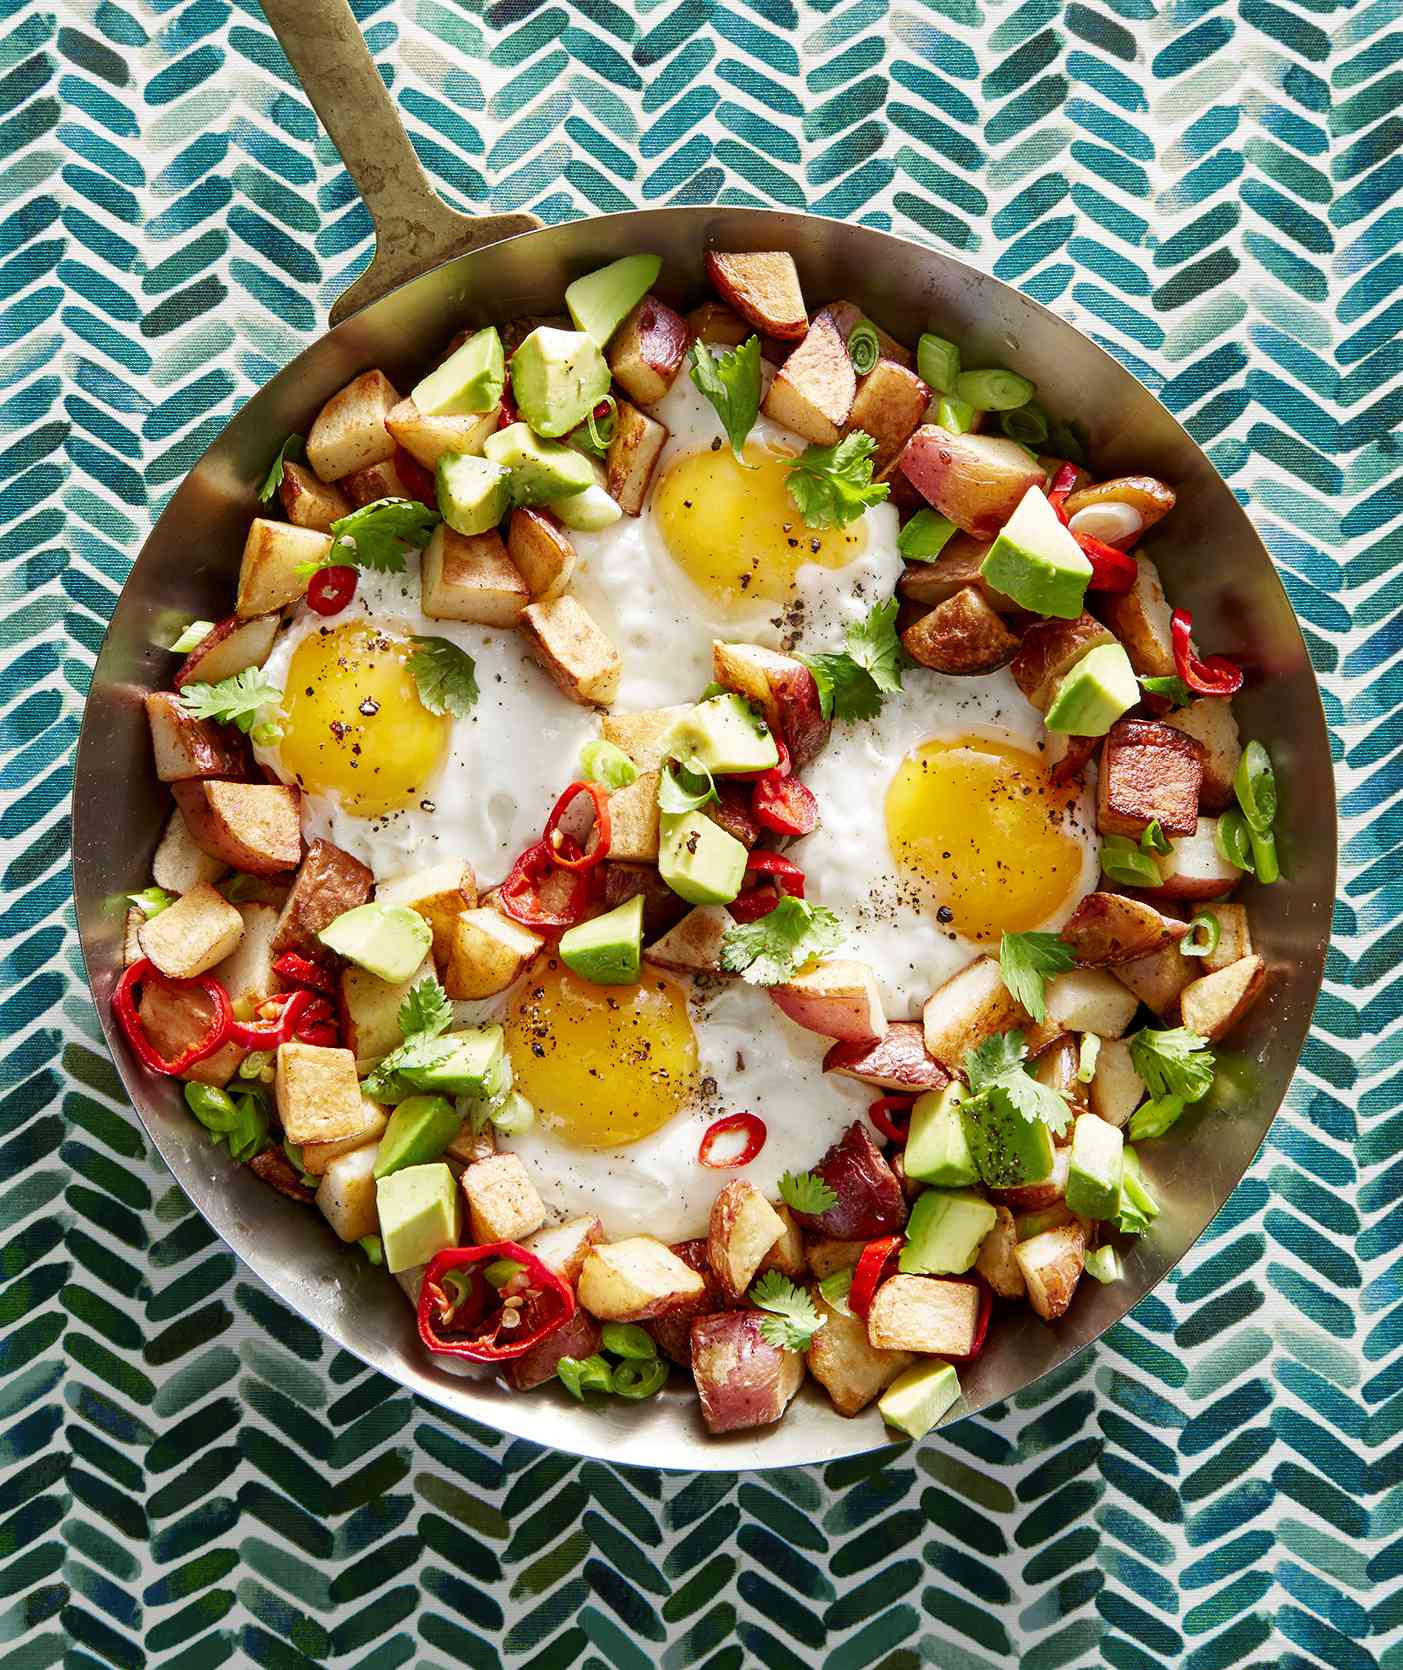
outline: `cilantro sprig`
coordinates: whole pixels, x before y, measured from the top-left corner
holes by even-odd
[[[971,1093],[962,1106],[969,1116],[976,1117],[982,1106],[995,1106],[1002,1113],[1014,1113],[1029,1123],[1041,1121],[1057,1134],[1064,1133],[1071,1119],[1071,1108],[1065,1095],[1033,1078],[1026,1069],[1027,1050],[1023,1033],[1015,1031],[993,1035],[965,1054],[963,1065]]]
[[[264,706],[281,700],[283,690],[259,668],[251,667],[215,683],[192,682],[184,685],[178,694],[182,707],[192,719],[232,723],[246,734],[253,729],[259,712]]]
[[[305,455],[305,440],[300,434],[290,434],[284,440],[257,494],[260,501],[264,503],[271,502],[280,489],[283,481],[285,464],[289,461],[301,461]]]
[[[844,936],[838,918],[828,909],[788,895],[764,916],[750,923],[732,923],[723,934],[720,953],[722,969],[739,974],[752,985],[769,986],[783,983],[808,962],[837,948]]]
[[[1144,1028],[1129,1039],[1131,1064],[1144,1082],[1152,1098],[1177,1098],[1184,1103],[1197,1102],[1207,1093],[1214,1079],[1215,1060],[1207,1039],[1186,1027],[1161,1030]]]
[[[820,1315],[809,1293],[777,1270],[772,1269],[764,1273],[751,1287],[749,1297],[752,1304],[767,1314],[759,1325],[762,1336],[770,1345],[795,1351],[806,1350],[816,1332],[824,1326],[826,1319]]]
[[[887,500],[890,489],[886,482],[872,482],[872,456],[877,445],[871,436],[856,429],[831,446],[810,445],[790,466],[786,479],[787,493],[809,527],[817,529],[841,528],[862,516],[869,507]]]
[[[397,1103],[413,1093],[413,1088],[400,1076],[402,1068],[420,1069],[434,1065],[453,1053],[455,1045],[441,1036],[453,1023],[453,1011],[445,990],[433,975],[426,975],[413,986],[402,1001],[396,1016],[404,1042],[384,1056],[362,1083],[363,1093],[372,1100],[386,1104]]]
[[[369,503],[330,523],[332,543],[318,562],[300,565],[298,573],[307,576],[327,566],[352,566],[395,574],[406,571],[406,548],[426,546],[440,519],[438,512],[416,500],[389,497]]]
[[[875,718],[886,695],[901,691],[905,660],[895,625],[899,607],[896,597],[873,606],[863,621],[848,627],[845,651],[801,656],[815,676],[823,717],[854,720]]]
[[[837,1194],[827,1182],[812,1171],[798,1173],[787,1171],[780,1176],[778,1187],[781,1198],[792,1210],[811,1216],[820,1216],[837,1204]]]
[[[1009,993],[1040,1025],[1046,1018],[1045,983],[1047,979],[1071,968],[1076,960],[1071,949],[1056,933],[1031,931],[1027,932],[1006,932],[1002,935],[999,958],[1002,981]]]
[[[415,680],[420,700],[429,713],[465,717],[475,705],[480,694],[475,674],[475,662],[471,656],[447,639],[436,636],[415,635],[413,641],[417,647],[406,664]]]
[[[694,386],[712,405],[720,418],[737,461],[745,465],[743,446],[759,414],[762,384],[760,340],[753,336],[735,350],[714,350],[700,340],[695,341],[689,354],[689,369]]]

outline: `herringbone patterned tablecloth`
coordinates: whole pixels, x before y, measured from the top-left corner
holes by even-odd
[[[253,0],[0,0],[0,331],[3,335],[3,974],[0,1655],[7,1670],[64,1665],[612,1666],[1055,1667],[1403,1667],[1403,1235],[1400,815],[1400,322],[1403,318],[1403,17],[1398,0],[1305,6],[1293,0],[723,0],[359,0],[361,22],[429,170],[458,205],[528,206],[549,219],[663,202],[778,203],[885,226],[956,252],[1025,288],[1105,343],[1181,415],[1255,516],[1305,625],[1337,743],[1345,866],[1326,990],[1294,1093],[1246,1182],[1182,1270],[1097,1348],[1014,1403],[920,1445],[818,1470],[735,1477],[621,1473],[464,1427],[332,1350],[234,1263],[160,1168],[100,1046],[73,935],[67,864],[69,762],[92,660],[128,564],[174,485],[236,407],[322,328],[328,304],[369,256],[369,222]]]

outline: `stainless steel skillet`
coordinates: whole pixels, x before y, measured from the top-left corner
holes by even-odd
[[[419,1350],[408,1308],[393,1283],[338,1244],[313,1213],[299,1211],[209,1146],[171,1084],[144,1076],[109,1023],[109,996],[119,969],[125,891],[143,885],[168,800],[153,775],[141,695],[169,680],[171,623],[226,614],[256,487],[281,436],[306,429],[322,402],[361,370],[378,365],[404,387],[458,329],[557,308],[573,277],[625,253],[651,249],[665,257],[661,293],[684,308],[698,298],[706,248],[789,248],[813,302],[846,295],[907,341],[931,326],[969,345],[971,362],[1008,362],[1035,379],[1053,412],[1085,421],[1102,471],[1149,470],[1175,484],[1180,504],[1151,547],[1175,599],[1193,608],[1206,644],[1245,651],[1255,676],[1238,706],[1245,729],[1271,746],[1284,796],[1280,824],[1285,880],[1253,901],[1255,933],[1272,969],[1270,992],[1235,1043],[1218,1106],[1146,1153],[1164,1210],[1151,1235],[1133,1247],[1120,1285],[1083,1284],[1068,1318],[1049,1329],[1024,1310],[998,1324],[991,1346],[966,1377],[962,1414],[1010,1396],[1096,1338],[1179,1261],[1240,1180],[1284,1095],[1301,1050],[1322,973],[1334,894],[1335,824],[1330,752],[1320,702],[1301,633],[1271,561],[1242,508],[1187,433],[1139,383],[1079,331],[1027,297],[953,258],[873,229],[769,210],[696,207],[643,210],[543,229],[524,212],[470,219],[443,205],[426,181],[344,0],[264,0],[265,10],[362,192],[377,229],[374,264],[332,310],[332,328],[242,408],[175,494],[133,567],[97,662],[78,751],[74,796],[74,875],[79,931],[99,1014],[131,1100],[172,1172],[218,1233],[280,1298],[330,1338],[404,1386],[487,1426],[580,1454],[667,1468],[735,1470],[828,1459],[881,1446],[889,1437],[875,1413],[845,1421],[812,1386],[779,1425],[722,1441],[705,1436],[689,1393],[671,1390],[651,1406],[586,1409],[547,1389],[523,1398],[447,1374]]]

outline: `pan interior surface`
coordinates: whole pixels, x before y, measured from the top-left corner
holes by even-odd
[[[559,309],[564,286],[591,267],[642,249],[664,255],[659,294],[683,308],[699,299],[706,248],[788,248],[796,258],[807,297],[853,299],[874,321],[908,342],[928,328],[967,344],[971,362],[1009,364],[1033,379],[1051,412],[1085,423],[1098,472],[1150,471],[1174,485],[1179,505],[1153,548],[1175,601],[1192,609],[1205,641],[1249,646],[1254,677],[1236,705],[1245,731],[1269,746],[1284,796],[1278,822],[1284,876],[1267,897],[1248,889],[1255,939],[1270,968],[1269,992],[1234,1038],[1210,1106],[1145,1154],[1162,1215],[1126,1255],[1122,1283],[1082,1285],[1069,1316],[1050,1328],[1026,1310],[1002,1319],[981,1359],[963,1373],[962,1415],[1009,1397],[1092,1342],[1179,1262],[1242,1177],[1288,1089],[1321,981],[1334,894],[1335,822],[1330,753],[1319,696],[1300,630],[1272,563],[1241,506],[1188,435],[1132,376],[1072,326],[1007,286],[949,257],[886,233],[796,214],[698,207],[639,211],[542,230],[465,255],[403,286],[321,338],[243,407],[176,492],[127,580],[97,663],[80,740],[74,792],[74,877],[80,935],[100,1019],[133,1103],[175,1177],[217,1232],[284,1302],[341,1346],[402,1385],[481,1424],[577,1454],[663,1468],[736,1470],[827,1460],[876,1448],[891,1439],[875,1411],[845,1420],[811,1382],[780,1424],[719,1439],[706,1436],[690,1393],[669,1388],[645,1414],[620,1404],[584,1409],[556,1388],[517,1397],[486,1381],[452,1375],[421,1350],[404,1296],[309,1212],[300,1212],[207,1142],[173,1083],[145,1077],[110,1024],[110,995],[119,971],[126,891],[141,886],[169,803],[153,773],[142,695],[169,680],[172,626],[226,614],[245,535],[272,449],[287,432],[305,432],[322,403],[358,373],[376,365],[406,387],[459,329]]]

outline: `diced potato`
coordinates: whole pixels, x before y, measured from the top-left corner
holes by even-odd
[[[903,599],[918,604],[934,607],[970,585],[976,587],[990,607],[1002,614],[1018,613],[1014,601],[990,586],[982,577],[981,568],[992,542],[957,533],[947,543],[935,561],[914,561],[907,564],[898,585],[898,592]]]
[[[179,894],[189,891],[202,881],[214,882],[227,873],[227,865],[204,851],[193,839],[179,809],[174,808],[153,857],[153,882],[165,890]]]
[[[518,507],[512,511],[508,522],[507,541],[508,554],[527,585],[532,602],[549,602],[563,594],[570,584],[576,561],[575,547],[556,520],[545,511],[532,507]]]
[[[172,979],[190,979],[211,969],[235,950],[244,932],[242,916],[208,883],[200,883],[164,910],[146,920],[137,931],[142,952],[161,973]]]
[[[237,870],[260,876],[273,875],[296,868],[302,856],[299,790],[281,785],[202,780],[173,784],[173,792],[191,837],[202,850]]]
[[[157,1052],[167,1061],[178,1057],[207,1035],[213,1018],[213,1002],[198,989],[173,989],[161,984],[147,983],[141,990],[137,1008],[144,1033]],[[230,1043],[194,1064],[180,1076],[184,1080],[222,1087],[228,1083],[247,1052],[239,1045]]]
[[[1079,1048],[1075,1037],[1068,1032],[1038,1052],[1031,1069],[1034,1077],[1045,1086],[1061,1093],[1073,1102],[1085,1103],[1085,1089],[1077,1077],[1079,1062]]]
[[[405,482],[393,458],[378,462],[342,478],[338,485],[355,506],[360,508],[385,498],[404,498],[410,496]]]
[[[607,490],[627,515],[638,517],[646,503],[656,465],[669,436],[668,428],[627,401],[618,402],[617,419],[606,457]]]
[[[1158,888],[1145,890],[1157,898],[1190,901],[1218,900],[1231,893],[1241,878],[1241,873],[1218,853],[1216,838],[1218,818],[1199,817],[1194,834],[1173,840],[1170,853],[1158,860],[1161,877]]]
[[[444,987],[449,997],[458,1000],[487,998],[507,989],[544,944],[541,936],[494,909],[483,907],[460,912],[452,922],[443,974]]]
[[[145,697],[145,707],[150,729],[156,773],[161,782],[173,783],[211,778],[240,778],[246,775],[246,754],[237,732],[189,716],[178,696],[169,692],[152,692]]]
[[[1054,1037],[1063,1032],[1094,1032],[1104,1038],[1118,1038],[1124,1033],[1134,1015],[1136,1005],[1111,973],[1098,969],[1074,969],[1055,976],[1045,987],[1048,1036]],[[1037,1035],[1039,1045],[1044,1040],[1042,1036],[1030,1033],[1030,1040]],[[1117,965],[1116,974],[1127,965]]]
[[[501,409],[500,402],[484,413],[429,415],[421,413],[410,397],[398,402],[385,416],[385,426],[395,441],[426,469],[433,470],[441,457],[449,453],[481,455],[485,441],[496,430]]]
[[[687,354],[689,335],[686,321],[654,296],[648,294],[628,314],[610,340],[606,357],[613,378],[634,403],[647,406],[661,400],[671,387]]]
[[[1219,813],[1235,804],[1233,781],[1242,753],[1239,729],[1230,701],[1221,698],[1205,697],[1165,715],[1162,722],[1196,739],[1203,748],[1202,777],[1199,804],[1206,812]]]
[[[722,938],[732,919],[724,906],[698,906],[689,911],[673,928],[644,949],[644,959],[661,967],[684,972],[720,973],[720,954]]]
[[[706,1293],[706,1284],[701,1276],[661,1242],[649,1237],[640,1236],[609,1244],[595,1245],[587,1254],[578,1282],[578,1300],[590,1313],[602,1320],[643,1321],[683,1308]]]
[[[780,1418],[802,1383],[806,1369],[802,1355],[768,1343],[762,1332],[763,1312],[736,1310],[696,1318],[691,1325],[691,1364],[704,1421],[712,1434],[770,1424]]]
[[[1089,1098],[1091,1110],[1106,1122],[1119,1128],[1125,1125],[1146,1095],[1146,1087],[1132,1063],[1129,1044],[1119,1039],[1104,1039],[1101,1043],[1091,1084]]]
[[[777,1269],[792,1280],[801,1281],[809,1274],[802,1230],[789,1207],[782,1202],[771,1202],[772,1207],[784,1227],[781,1235],[761,1261],[758,1274],[771,1269]]]
[[[171,680],[176,691],[193,682],[217,683],[252,667],[261,667],[272,649],[280,622],[279,614],[271,613],[245,620],[236,615],[227,618],[214,626],[186,657]]]
[[[996,958],[980,957],[945,982],[927,1001],[923,1013],[925,1050],[952,1075],[962,1073],[966,1054],[989,1037],[1026,1023],[1027,1015],[1005,987]]]
[[[917,1275],[895,1275],[881,1284],[873,1297],[867,1319],[868,1340],[876,1348],[957,1357],[966,1355],[973,1349],[979,1304],[979,1290],[976,1284]]]
[[[353,507],[349,498],[335,485],[321,482],[311,469],[285,458],[279,495],[287,520],[296,526],[325,534],[330,532],[332,523],[348,515]]]
[[[304,565],[321,565],[333,542],[328,534],[309,528],[259,517],[250,524],[241,561],[235,610],[239,617],[250,618],[274,612],[304,596],[311,576]]]
[[[1252,954],[1254,949],[1250,929],[1247,908],[1239,904],[1215,903],[1208,908],[1219,923],[1219,941],[1213,952],[1198,961],[1203,974],[1216,972]]]
[[[854,324],[859,317],[865,317],[877,335],[881,359],[909,370],[915,366],[915,354],[874,320],[864,314],[862,309],[850,301],[842,300],[831,304],[835,310],[844,310],[844,317],[850,309]]]
[[[884,1038],[889,1027],[875,974],[867,964],[856,960],[829,959],[797,971],[787,982],[767,988],[771,999],[780,1010],[801,1027],[827,1037],[857,1043],[872,1043]]]
[[[620,655],[590,615],[568,592],[550,601],[531,603],[521,615],[521,626],[536,659],[568,698],[584,706],[609,706],[617,692],[622,666]]]
[[[980,589],[970,585],[942,602],[902,632],[901,641],[909,656],[921,665],[949,675],[963,676],[987,673],[1011,660],[1020,642],[984,598]]]
[[[342,1041],[355,1057],[358,1067],[367,1069],[403,1041],[398,1019],[399,1008],[414,985],[432,970],[432,963],[427,961],[407,982],[391,983],[348,963],[339,970],[338,981]]]
[[[524,1392],[556,1378],[559,1362],[564,1356],[581,1360],[597,1353],[600,1347],[601,1331],[594,1319],[578,1306],[570,1318],[522,1355],[507,1362],[505,1366],[506,1378],[514,1391]]]
[[[702,1278],[703,1290],[667,1313],[650,1319],[644,1325],[657,1344],[661,1354],[691,1372],[691,1324],[694,1318],[723,1309],[723,1300],[707,1259],[707,1238],[701,1237],[673,1244],[670,1250],[689,1268]]]
[[[1165,915],[1145,901],[1098,890],[1085,896],[1061,931],[1061,938],[1073,949],[1079,964],[1085,967],[1119,963],[1149,954],[1170,943],[1176,944],[1188,931],[1186,923]]]
[[[600,719],[602,737],[625,752],[641,772],[653,770],[661,766],[669,751],[670,740],[678,722],[692,711],[692,704],[677,704],[671,706],[632,713],[604,713]]]
[[[592,1216],[581,1216],[560,1224],[539,1229],[522,1244],[569,1283],[575,1284],[590,1249],[603,1240],[604,1234],[600,1218]]]
[[[1180,1008],[1183,1026],[1213,1041],[1227,1035],[1261,994],[1266,979],[1266,966],[1261,956],[1249,955],[1225,968],[1193,980],[1181,993]]]
[[[304,1186],[282,1149],[275,1146],[264,1149],[247,1162],[248,1169],[273,1189],[286,1197],[303,1204],[311,1204],[315,1198],[313,1192]]]
[[[464,536],[440,522],[424,551],[421,564],[421,603],[423,613],[431,619],[461,621],[489,627],[510,627],[516,624],[532,598],[526,582],[518,570],[496,529],[478,535]]]
[[[225,989],[238,1015],[248,1014],[256,1004],[282,988],[282,982],[272,967],[279,914],[277,908],[257,901],[248,901],[233,907],[243,922],[243,933],[234,950],[211,971]]]
[[[379,1149],[378,1142],[346,1152],[327,1162],[315,1195],[316,1204],[339,1237],[346,1242],[355,1242],[378,1231],[378,1222],[374,1168]]]
[[[742,345],[753,332],[751,326],[730,308],[718,302],[708,301],[693,309],[687,316],[687,322],[692,338],[704,342],[710,346],[731,349]]]
[[[808,327],[808,319],[794,258],[787,250],[731,253],[708,251],[705,258],[706,277],[722,300],[760,333],[787,340],[802,339]]]
[[[649,864],[606,861],[603,867],[604,879],[603,903],[606,910],[611,910],[635,896],[643,897],[643,933],[649,938],[660,937],[673,927],[687,911],[687,905],[665,883],[656,869]]]
[[[1052,1169],[1047,1177],[1036,1181],[992,1191],[997,1202],[1007,1205],[1016,1213],[1044,1211],[1065,1198],[1070,1161],[1070,1145],[1055,1148]]]
[[[836,1042],[824,1056],[823,1070],[891,1091],[919,1093],[926,1090],[943,1088],[950,1076],[924,1046],[922,1025],[918,1022],[889,1021],[884,1037],[872,1044]]]
[[[473,909],[478,901],[476,879],[471,865],[461,860],[447,859],[418,870],[387,878],[377,883],[375,893],[376,902],[404,906],[414,910],[429,922],[434,938],[434,958],[441,964],[448,958],[454,922],[461,913]]]
[[[1016,1258],[1025,1280],[1028,1300],[1036,1314],[1047,1322],[1061,1317],[1067,1309],[1085,1265],[1086,1233],[1080,1222],[1075,1221],[1061,1227],[1045,1231],[1017,1244]]]
[[[644,864],[657,864],[660,844],[660,814],[657,799],[659,771],[647,770],[631,783],[610,793],[608,799],[611,834],[610,856],[617,861]]]
[[[996,1215],[995,1223],[981,1243],[975,1269],[999,1298],[1022,1299],[1027,1291],[1024,1278],[1016,1257],[1017,1237],[1012,1211],[1006,1206],[1000,1205],[995,1207]]]
[[[363,1130],[366,1112],[352,1053],[346,1049],[315,1046],[293,1040],[281,1045],[277,1052],[275,1091],[279,1119],[288,1141],[297,1144],[335,1141]]]
[[[771,420],[814,443],[830,446],[839,440],[853,406],[857,382],[847,347],[845,324],[849,330],[854,320],[837,316],[835,309],[826,308],[814,317],[807,334],[773,378],[761,409]]]
[[[1176,672],[1170,627],[1171,613],[1156,566],[1150,559],[1142,556],[1137,559],[1136,579],[1131,591],[1122,594],[1102,593],[1100,602],[1107,625],[1124,646],[1135,673],[1146,676],[1171,676]]]
[[[1197,970],[1192,960],[1183,957],[1176,944],[1170,943],[1143,957],[1115,964],[1111,971],[1133,997],[1153,1010],[1162,1017],[1169,1017],[1177,1011],[1180,996],[1184,989],[1196,976]]]
[[[370,370],[357,377],[323,406],[308,435],[307,458],[320,480],[330,483],[393,456],[396,441],[385,426],[387,418],[400,397],[380,370]]]
[[[364,1152],[369,1144],[372,1152],[378,1150],[378,1143],[388,1123],[388,1116],[380,1105],[362,1096],[359,1126],[338,1139],[322,1142],[306,1142],[301,1145],[302,1169],[311,1176],[323,1176],[335,1161],[354,1152]]]
[[[310,844],[282,910],[272,947],[273,955],[295,952],[316,957],[323,950],[316,936],[341,914],[369,901],[375,881],[371,870],[331,842],[318,838]]]
[[[929,503],[972,537],[992,539],[1011,516],[1028,489],[1044,482],[1042,467],[1019,445],[1002,437],[968,433],[958,436],[930,422],[917,429],[900,456],[900,469]]]
[[[143,958],[139,940],[139,930],[146,920],[146,913],[136,905],[129,905],[125,916],[122,940],[122,961],[124,968]]]
[[[1152,720],[1120,719],[1112,725],[1105,740],[1098,776],[1098,831],[1103,835],[1124,835],[1138,840],[1152,821],[1157,821],[1165,835],[1172,837],[1190,836],[1196,829],[1204,749],[1198,741],[1179,730]]]
[[[761,646],[718,640],[712,641],[714,680],[762,708],[769,729],[786,740],[793,769],[799,772],[823,750],[832,726],[823,716],[818,687],[812,672],[801,660]]]
[[[818,1214],[793,1209],[795,1219],[807,1233],[840,1240],[871,1239],[901,1231],[907,1221],[907,1206],[901,1185],[883,1153],[874,1145],[865,1122],[856,1119],[825,1152],[811,1171],[835,1196],[834,1204]]]
[[[872,461],[874,479],[878,478],[894,463],[910,436],[921,423],[931,398],[931,391],[915,372],[889,358],[880,358],[874,369],[859,380],[846,425],[848,432],[860,430],[871,436],[876,443]]]
[[[867,1243],[863,1240],[845,1240],[817,1237],[806,1238],[806,1259],[809,1271],[816,1280],[821,1280],[839,1270],[855,1267]]]
[[[472,1238],[478,1244],[518,1241],[540,1229],[545,1220],[545,1208],[524,1164],[517,1154],[503,1153],[469,1166],[463,1174],[462,1183],[468,1206]]]
[[[785,1233],[785,1224],[759,1190],[746,1179],[735,1179],[717,1194],[711,1209],[708,1237],[708,1261],[725,1297],[734,1302],[741,1300],[768,1253]]]
[[[479,1129],[474,1129],[473,1119],[469,1118],[464,1120],[458,1132],[445,1149],[443,1155],[445,1161],[464,1168],[491,1158],[498,1152],[496,1140],[495,1128],[490,1121],[484,1121]]]
[[[1104,625],[1089,614],[1084,613],[1075,619],[1044,619],[1035,621],[1024,634],[1010,668],[1013,678],[1033,706],[1043,713],[1047,711],[1063,678],[1092,649],[1114,642],[1113,636]]]
[[[855,1416],[883,1391],[914,1359],[909,1352],[875,1348],[870,1342],[865,1321],[853,1315],[840,1313],[827,1303],[815,1287],[811,1296],[825,1324],[813,1335],[805,1360],[809,1372],[824,1388],[840,1415]]]

